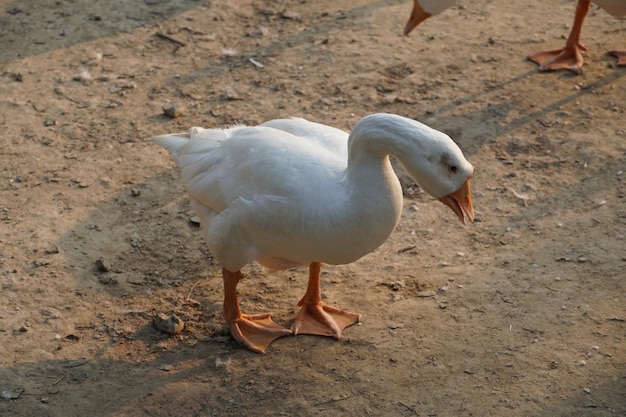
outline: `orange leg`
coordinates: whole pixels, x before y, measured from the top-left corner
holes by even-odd
[[[610,54],[618,58],[617,65],[620,66],[626,66],[626,49],[622,49],[624,50],[615,50],[609,51],[609,55]]]
[[[276,339],[280,337],[292,334],[292,331],[277,324],[270,318],[270,314],[250,315],[246,315],[241,313],[237,297],[236,288],[241,276],[241,271],[233,272],[229,271],[223,267],[224,297],[224,317],[229,326],[232,337],[238,342],[250,350],[259,353],[264,353],[268,346]]]
[[[564,48],[556,50],[552,50],[539,52],[529,55],[528,59],[538,64],[540,71],[546,71],[563,69],[567,69],[578,73],[583,64],[583,59],[581,51],[587,51],[586,47],[580,43],[580,38],[583,22],[590,8],[590,0],[579,0],[577,4],[574,23],[567,40]]]
[[[295,318],[292,328],[293,334],[307,334],[325,336],[330,336],[339,339],[344,328],[354,324],[360,322],[361,318],[359,314],[348,312],[323,304],[321,300],[320,277],[321,263],[317,262],[310,263],[310,275],[307,289],[303,298],[299,301],[298,306],[301,307]]]

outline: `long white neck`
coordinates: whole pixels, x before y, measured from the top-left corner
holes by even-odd
[[[382,233],[390,233],[396,226],[400,219],[403,203],[402,191],[398,178],[391,165],[389,155],[397,156],[402,153],[401,139],[397,127],[393,125],[394,120],[382,115],[372,115],[360,120],[352,131],[348,140],[348,162],[346,174],[346,191],[350,201],[357,201],[359,206],[350,208],[359,213],[356,217],[361,219],[365,222],[374,222],[378,224]]]
[[[389,155],[393,156],[405,166],[422,165],[420,159],[425,157],[428,150],[424,143],[413,139],[415,126],[408,126],[412,131],[410,136],[407,132],[407,119],[395,115],[385,114],[374,114],[361,119],[353,129],[348,140],[348,176],[366,176],[370,180],[376,183],[375,176],[387,183],[393,179],[393,183],[398,181],[389,161]],[[421,176],[419,172],[409,172],[419,184]],[[416,161],[406,162],[407,155],[411,155]],[[362,180],[362,184],[366,181]]]

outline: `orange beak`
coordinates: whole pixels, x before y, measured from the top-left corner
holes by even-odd
[[[427,11],[426,13],[418,2],[418,0],[414,0],[414,5],[409,19],[404,28],[404,35],[408,35],[412,30],[425,20],[432,16]]]
[[[452,193],[439,199],[442,203],[448,206],[457,216],[462,223],[465,224],[465,217],[472,223],[474,220],[474,212],[472,202],[470,187],[470,176],[459,189]]]

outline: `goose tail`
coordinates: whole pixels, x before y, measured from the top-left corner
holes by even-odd
[[[180,154],[180,150],[183,146],[189,142],[190,135],[186,133],[178,133],[174,134],[169,134],[157,136],[152,138],[156,143],[170,151],[174,157],[178,160]]]

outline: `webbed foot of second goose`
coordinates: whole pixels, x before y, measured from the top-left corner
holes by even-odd
[[[617,57],[617,65],[620,66],[626,66],[626,49],[623,49],[619,50],[612,50],[608,52],[609,54],[614,56]]]

